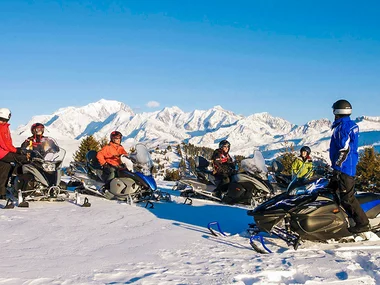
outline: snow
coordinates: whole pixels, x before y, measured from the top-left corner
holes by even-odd
[[[158,202],[153,209],[144,208],[144,204],[132,206],[118,201],[111,201],[96,197],[88,196],[92,204],[91,208],[83,208],[69,202],[30,202],[30,208],[17,208],[10,210],[0,210],[0,260],[0,284],[183,284],[365,284],[380,284],[380,240],[341,244],[334,243],[328,244],[306,242],[297,251],[288,248],[284,242],[268,236],[268,244],[274,253],[265,255],[256,253],[251,249],[245,229],[252,220],[246,213],[245,207],[223,205],[210,201],[193,199],[193,206],[183,204],[184,198],[178,196],[177,192],[171,190],[173,182],[159,181],[159,189],[173,193],[173,202]],[[212,221],[219,221],[222,228],[230,236],[217,238],[208,233],[207,224]]]

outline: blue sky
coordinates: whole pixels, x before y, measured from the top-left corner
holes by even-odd
[[[353,116],[380,116],[380,22],[378,1],[199,1],[195,0],[167,1],[150,0],[122,1],[31,1],[1,0],[0,5],[0,106],[12,109],[11,129],[28,122],[33,115],[50,114],[62,107],[86,105],[104,98],[124,102],[137,112],[157,110],[167,106],[179,106],[182,110],[207,109],[219,105],[238,114],[247,115],[266,111],[296,124],[303,124],[313,119],[326,118],[332,119],[331,106],[334,101],[343,98],[348,99],[354,106]],[[159,107],[147,107],[149,101],[159,102]]]

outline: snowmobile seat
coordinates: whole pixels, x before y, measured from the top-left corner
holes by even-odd
[[[211,171],[206,168],[210,165],[209,164],[208,160],[201,156],[196,156],[195,159],[195,165],[197,172],[201,172],[209,174],[212,174],[212,171]]]
[[[282,163],[278,161],[274,160],[276,161],[273,161],[271,167],[272,165],[272,169],[274,173],[281,173],[284,169],[284,167]]]
[[[356,195],[357,200],[358,200],[361,205],[362,209],[366,212],[367,217],[371,219],[376,218],[379,212],[380,208],[380,195],[375,193],[370,193],[366,192],[368,193],[361,193]]]
[[[96,156],[97,154],[98,153],[94,150],[91,150],[87,152],[86,156],[86,160],[87,164],[91,169],[99,170],[103,169],[102,168]]]
[[[206,168],[210,165],[209,164],[208,160],[201,156],[196,156],[195,159],[195,164],[196,168]]]

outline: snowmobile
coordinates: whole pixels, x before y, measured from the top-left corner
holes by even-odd
[[[251,240],[251,245],[257,252],[264,253],[270,252],[265,243],[262,233],[269,233],[285,241],[288,246],[292,246],[296,250],[300,245],[302,240],[327,242],[329,240],[344,240],[353,235],[347,230],[353,222],[340,204],[338,195],[328,188],[330,175],[325,176],[300,183],[296,188],[288,187],[288,191],[280,194],[268,200],[254,209],[247,212],[248,215],[253,217],[255,223],[250,224]],[[370,221],[371,231],[377,233],[380,229],[380,194],[370,193],[355,194],[357,198]]]
[[[268,173],[263,156],[260,151],[255,151],[253,158],[248,158],[241,161],[241,171],[233,173],[230,177],[230,182],[227,187],[227,191],[219,198],[214,191],[219,183],[212,171],[208,169],[209,163],[204,157],[198,156],[195,159],[195,170],[193,174],[197,178],[184,178],[178,181],[177,185],[173,186],[173,190],[181,190],[181,196],[186,197],[185,203],[188,201],[192,202],[191,197],[204,198],[229,204],[241,204],[254,206],[263,202],[274,195],[274,190],[268,179]]]
[[[70,177],[68,187],[73,187],[81,193],[91,194],[108,199],[115,199],[125,201],[130,204],[145,201],[153,207],[151,200],[159,200],[170,201],[171,198],[169,194],[158,190],[156,182],[152,175],[153,163],[150,154],[145,145],[141,144],[137,144],[134,151],[128,156],[122,155],[121,158],[124,167],[118,169],[114,178],[106,185],[102,178],[102,168],[96,157],[97,152],[93,150],[88,151],[86,155],[86,163],[76,162],[71,162],[69,168],[65,170]]]
[[[8,196],[10,196],[6,208],[10,208],[12,207],[11,203],[16,201],[19,207],[28,207],[29,205],[28,201],[41,201],[45,200],[52,201],[64,201],[70,198],[70,194],[74,194],[67,191],[66,184],[61,179],[61,168],[66,152],[63,148],[59,147],[55,140],[49,137],[43,137],[39,145],[32,150],[25,150],[29,153],[30,159],[30,163],[22,165],[22,174],[17,174],[10,179],[8,190]],[[21,176],[29,176],[29,181],[23,191],[21,185],[22,185]]]

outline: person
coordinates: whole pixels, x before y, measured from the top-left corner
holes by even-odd
[[[231,144],[226,140],[222,140],[219,144],[219,148],[214,151],[212,156],[213,172],[217,182],[219,180],[217,187],[214,191],[214,195],[220,198],[223,192],[227,191],[227,187],[230,181],[230,177],[235,170],[235,164],[229,154]]]
[[[10,174],[11,168],[11,162],[15,162],[19,166],[28,162],[28,159],[25,152],[20,148],[15,148],[13,145],[11,136],[9,128],[10,124],[8,122],[11,117],[11,111],[6,108],[0,108],[0,199],[6,200],[6,186],[8,182]]]
[[[34,150],[42,151],[41,150],[42,144],[44,136],[44,125],[40,123],[35,123],[31,126],[31,130],[32,136],[28,137],[21,145],[21,149]],[[33,180],[34,176],[29,172],[17,175],[17,186],[16,191],[20,190],[23,192],[27,190],[28,183]]]
[[[312,160],[310,156],[311,151],[310,147],[306,146],[303,146],[300,150],[300,155],[296,158],[292,164],[292,177],[298,176],[296,177],[299,179],[306,179],[310,178],[313,174],[313,167]]]
[[[338,100],[332,106],[335,119],[332,125],[333,132],[331,137],[330,144],[329,154],[333,170],[333,177],[329,186],[331,188],[336,191],[340,200],[341,204],[347,213],[354,221],[355,225],[348,228],[351,233],[358,233],[368,231],[370,228],[368,219],[355,196],[355,192],[354,188],[355,184],[356,166],[358,162],[358,141],[359,127],[350,117],[352,110],[351,104],[346,100]]]
[[[44,138],[43,133],[44,135],[44,125],[40,123],[35,123],[31,126],[31,130],[32,136],[29,137],[22,143],[21,148],[26,149],[30,149],[30,150],[34,149],[41,144],[42,137],[43,138]]]
[[[122,134],[118,131],[113,131],[110,135],[110,143],[104,146],[97,154],[97,158],[99,162],[102,167],[103,171],[102,179],[106,184],[106,188],[109,187],[109,182],[115,177],[115,173],[119,167],[120,168],[122,164],[121,159],[121,155],[128,155],[126,151],[122,145],[121,146]]]

